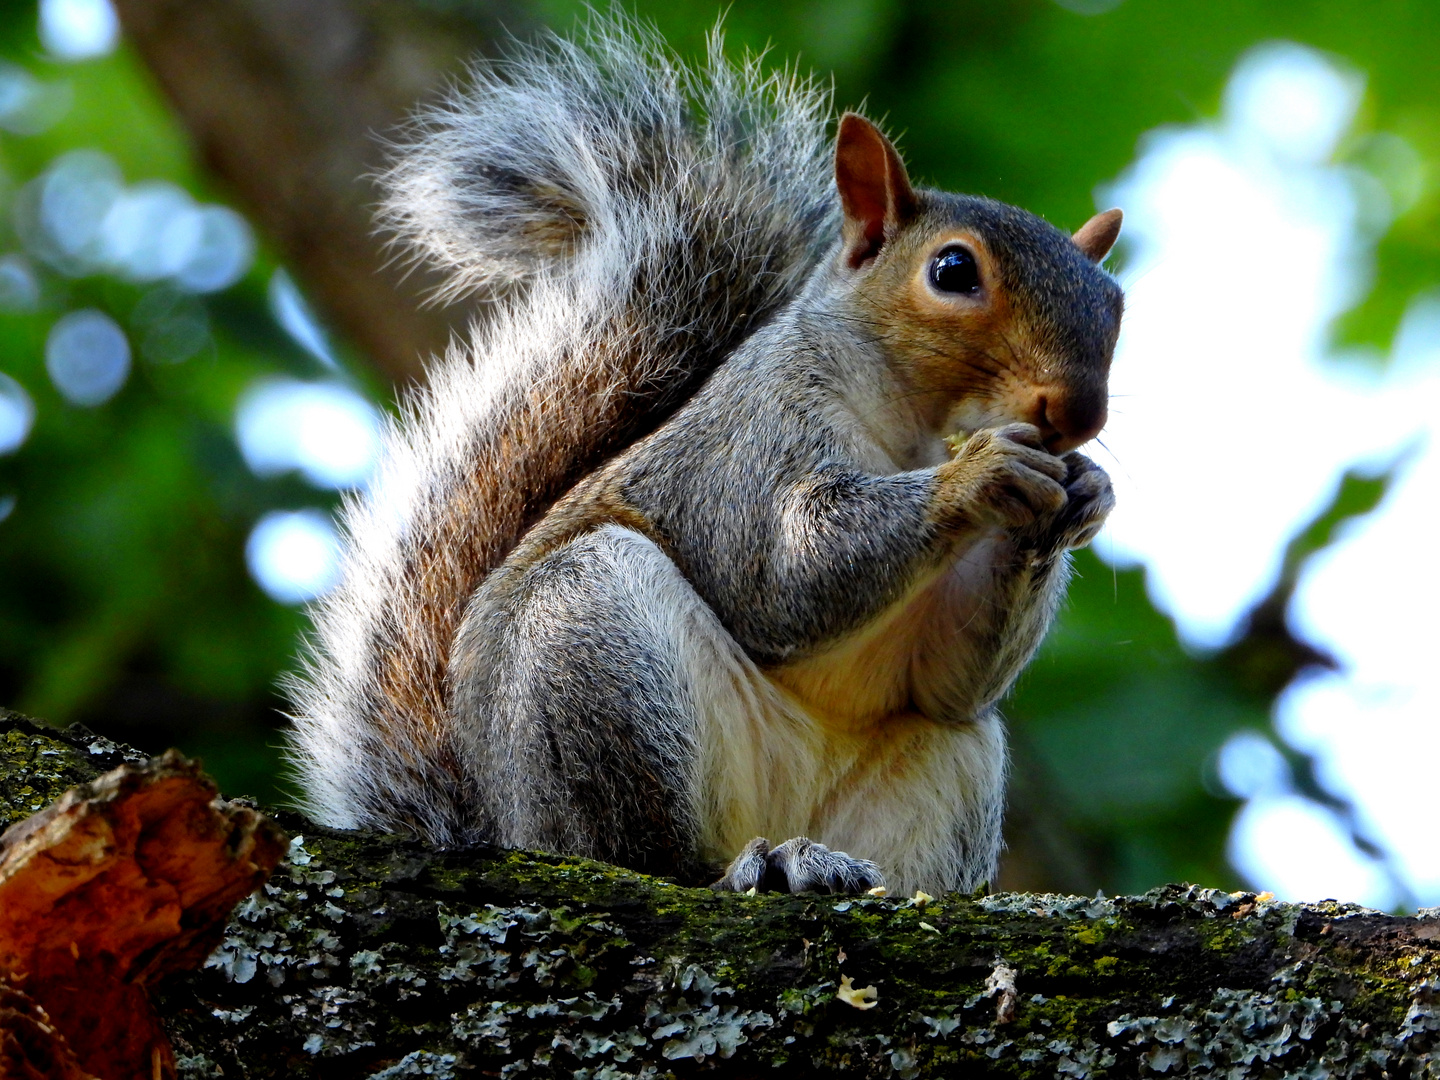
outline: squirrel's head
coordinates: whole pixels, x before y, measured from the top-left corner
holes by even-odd
[[[912,188],[904,166],[893,146],[873,124],[850,112],[841,118],[836,150],[836,179],[844,216],[838,273],[851,280],[855,316],[873,325],[892,365],[940,433],[965,432],[1018,420],[1036,424],[1052,452],[1063,453],[1095,437],[1107,419],[1108,373],[1124,307],[1122,290],[1099,266],[1120,233],[1121,211],[1100,212],[1070,237],[1033,214],[993,200]]]

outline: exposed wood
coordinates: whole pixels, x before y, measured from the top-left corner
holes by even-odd
[[[265,880],[285,850],[284,838],[274,824],[252,808],[223,802],[196,765],[172,751],[144,765],[127,763],[69,791],[46,808],[10,826],[0,838],[0,1059],[9,1055],[45,1076],[92,1074],[110,1080],[151,1080],[174,1075],[174,1060],[164,1028],[149,999],[148,988],[167,974],[197,967],[219,942],[232,907]],[[20,1067],[3,1075],[27,1075]]]
[[[0,977],[0,1077],[10,1080],[95,1080],[80,1065],[64,1036],[53,1024],[50,1017],[38,1003]]]

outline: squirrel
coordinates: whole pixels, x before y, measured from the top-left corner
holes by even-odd
[[[1008,763],[998,703],[1039,644],[1065,591],[1069,551],[1091,541],[1114,503],[1107,474],[1076,450],[1102,429],[1124,295],[1100,265],[1121,228],[1118,209],[1096,215],[1071,237],[1028,212],[992,200],[913,187],[893,145],[871,121],[846,111],[830,141],[830,96],[812,80],[725,58],[717,30],[699,65],[678,62],[653,32],[614,16],[594,23],[580,43],[552,36],[474,70],[465,86],[415,121],[387,174],[382,220],[417,253],[450,271],[447,296],[483,295],[487,313],[402,406],[368,491],[345,506],[342,583],[314,605],[307,649],[291,685],[294,725],[288,750],[310,816],[329,826],[403,831],[440,846],[486,843],[584,856],[697,882],[726,868],[716,888],[841,891],[974,889],[995,875]]]

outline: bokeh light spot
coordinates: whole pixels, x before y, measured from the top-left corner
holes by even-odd
[[[1267,153],[1290,162],[1315,165],[1327,162],[1358,108],[1363,90],[1363,80],[1315,50],[1292,43],[1277,43],[1253,49],[1238,63],[1227,84],[1224,111],[1233,131],[1243,138],[1253,139]]]
[[[1284,900],[1313,902],[1325,899],[1342,899],[1381,909],[1392,907],[1398,898],[1378,863],[1360,854],[1333,814],[1311,801],[1295,795],[1262,796],[1248,802],[1237,817],[1228,846],[1229,859],[1253,887],[1269,890]]]
[[[1252,798],[1262,794],[1283,792],[1289,787],[1290,770],[1283,756],[1273,743],[1258,732],[1242,731],[1231,736],[1217,753],[1216,770],[1219,779],[1227,791],[1239,798]]]
[[[99,242],[102,226],[112,206],[123,190],[123,181],[118,167],[108,155],[94,150],[82,149],[69,152],[56,159],[41,177],[27,185],[16,207],[18,231],[30,250],[63,273],[78,277],[94,271],[99,254]]]
[[[317,487],[336,489],[363,485],[369,479],[378,451],[379,413],[369,402],[349,388],[336,383],[307,383],[294,380],[264,380],[247,391],[236,409],[236,436],[245,460],[258,475],[272,475],[296,468]]]
[[[0,372],[0,455],[12,453],[22,446],[32,429],[35,413],[33,401],[22,385],[6,374]]]
[[[202,206],[192,215],[197,234],[187,256],[175,272],[176,283],[192,292],[209,293],[227,288],[239,280],[249,268],[254,258],[255,242],[249,225],[240,214],[224,206]]]
[[[96,406],[110,399],[124,385],[130,369],[130,347],[124,331],[107,315],[95,309],[84,309],[64,315],[51,329],[46,345],[46,368],[55,386],[70,403],[84,407]]]
[[[169,182],[152,180],[126,186],[117,164],[98,150],[80,149],[56,158],[43,174],[22,189],[15,203],[16,230],[29,253],[70,277],[109,273],[137,282],[168,281],[179,289],[196,293],[212,293],[231,286],[247,272],[256,254],[253,233],[243,217],[225,206],[197,203],[188,192]]]
[[[34,270],[24,256],[14,253],[0,257],[0,310],[15,312],[32,312],[38,307],[40,296],[40,284]]]
[[[119,21],[109,0],[39,0],[39,35],[42,43],[51,54],[63,60],[75,61],[99,57],[113,51],[119,40]]]
[[[296,343],[328,367],[337,368],[336,361],[318,321],[291,276],[281,266],[273,273],[267,290],[271,311],[277,321]]]
[[[336,531],[330,519],[319,510],[306,509],[298,511],[274,511],[263,516],[253,528],[246,545],[247,564],[253,577],[266,593],[278,602],[290,604],[300,603],[319,597],[335,585],[339,573],[340,545]]]
[[[104,260],[122,274],[138,281],[152,281],[175,274],[187,261],[200,242],[200,227],[193,198],[177,186],[161,181],[140,182],[120,193],[110,206],[101,227]]]

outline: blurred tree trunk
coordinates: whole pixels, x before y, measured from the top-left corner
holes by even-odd
[[[464,304],[437,310],[421,306],[434,279],[422,269],[410,274],[374,231],[373,208],[379,194],[371,177],[384,163],[384,140],[423,98],[433,94],[497,33],[501,15],[508,30],[523,33],[530,21],[495,1],[466,8],[486,13],[469,19],[382,0],[114,0],[128,40],[147,65],[193,139],[197,156],[219,177],[303,281],[325,317],[394,383],[418,378],[425,357],[443,350],[451,333],[462,329],[470,313]]]

